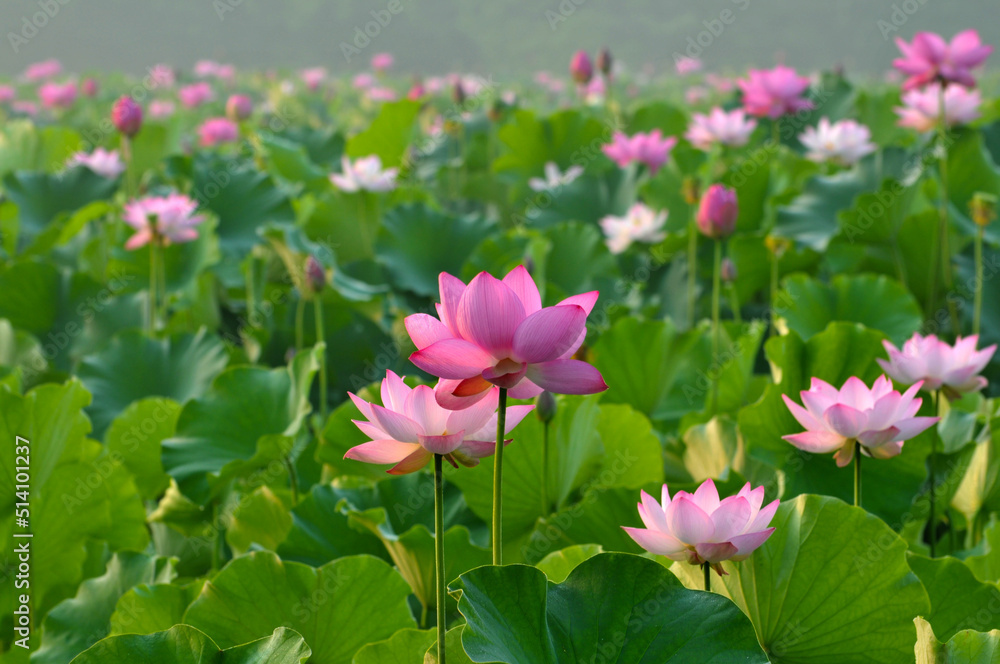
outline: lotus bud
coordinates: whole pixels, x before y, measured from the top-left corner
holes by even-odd
[[[768,235],[765,239],[765,247],[774,255],[780,257],[790,248],[790,241],[786,238],[772,235]]]
[[[306,279],[311,290],[317,293],[323,290],[326,283],[326,274],[324,269],[314,256],[309,256],[306,263],[305,272]]]
[[[587,84],[593,76],[593,66],[589,56],[585,51],[580,50],[572,57],[570,65],[570,74],[574,81],[581,85]]]
[[[96,96],[99,89],[96,80],[92,78],[87,78],[82,82],[80,87],[81,91],[84,96],[92,98]]]
[[[596,58],[596,67],[605,77],[609,77],[612,69],[613,62],[611,54],[608,48],[603,48],[598,54]]]
[[[241,94],[234,94],[229,97],[226,106],[226,114],[229,119],[235,122],[246,120],[252,114],[253,108],[253,102],[248,96]]]
[[[969,204],[970,213],[973,220],[978,226],[985,227],[997,217],[997,196],[983,192],[976,192],[973,196]]]
[[[143,116],[142,107],[129,96],[122,96],[115,103],[112,110],[112,121],[115,127],[124,135],[131,138],[141,130]]]
[[[702,196],[696,219],[699,230],[706,236],[717,239],[728,237],[734,231],[738,214],[738,204],[735,190],[720,184],[713,184]]]
[[[536,399],[536,406],[535,411],[540,420],[544,423],[550,423],[555,416],[557,411],[557,402],[553,394],[548,391],[543,391]]]

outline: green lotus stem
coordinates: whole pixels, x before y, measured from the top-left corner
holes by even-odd
[[[861,446],[859,442],[855,440],[854,469],[854,506],[861,507]]]
[[[159,270],[158,286],[160,290],[160,294],[157,300],[158,311],[157,319],[161,325],[166,325],[167,317],[168,284],[167,283],[165,247],[164,252],[160,254],[160,259],[157,266]]]
[[[447,627],[446,622],[446,600],[444,551],[443,480],[442,455],[435,453],[435,483],[434,487],[435,497],[435,570],[436,582],[437,642],[438,664],[445,664],[445,643]]]
[[[361,228],[361,235],[365,248],[368,253],[374,254],[374,248],[373,243],[368,226],[366,200],[367,194],[364,190],[358,191],[359,211],[359,224]]]
[[[704,588],[706,592],[711,592],[711,568],[709,562],[704,562],[702,565],[704,572]]]
[[[694,328],[695,316],[697,251],[698,231],[695,219],[695,212],[692,212],[692,216],[688,226],[689,240],[688,244],[687,267],[688,271],[687,280],[687,310],[689,325]]]
[[[722,245],[721,240],[715,239],[715,244],[713,276],[712,311],[713,333],[712,345],[713,369],[714,373],[712,381],[712,397],[710,414],[715,415],[718,409],[719,356],[720,357],[721,334],[720,315],[721,267]]]
[[[936,486],[935,457],[937,453],[940,434],[936,424],[931,440],[931,455],[929,467],[929,506],[928,531],[930,558],[936,557]],[[943,393],[939,388],[933,395],[934,413],[940,415]]]
[[[546,516],[549,512],[550,506],[548,494],[549,456],[549,432],[550,422],[543,423],[543,447],[541,489],[542,514]]]
[[[945,86],[941,85],[939,91],[939,110],[941,117],[938,125],[941,154],[939,162],[939,171],[941,182],[941,188],[939,206],[939,237],[941,257],[941,269],[946,293],[951,291],[953,284],[951,257],[949,245],[948,183],[948,172],[947,165],[948,153],[947,146],[948,142],[945,107]],[[956,305],[954,299],[946,296],[946,300],[952,327],[952,336],[956,337],[960,334],[961,328]]]
[[[297,505],[299,492],[298,487],[298,479],[294,464],[290,456],[286,454],[284,457],[284,461],[289,475],[289,482],[293,500],[293,507]]]
[[[296,305],[295,322],[295,343],[296,351],[301,350],[304,346],[304,316],[306,303],[301,292]]]
[[[127,135],[121,134],[121,148],[122,156],[125,166],[125,176],[126,198],[132,200],[136,195],[136,187],[135,185],[132,152],[132,141]]]
[[[497,429],[497,437],[495,453],[492,524],[492,556],[494,565],[502,565],[502,458],[503,454],[505,429],[507,394],[507,388],[499,388],[499,395]]]
[[[734,320],[738,324],[742,324],[742,317],[740,311],[740,307],[738,294],[734,283],[729,283],[728,288],[729,298]]]
[[[975,264],[976,276],[974,302],[973,335],[978,335],[980,330],[982,303],[983,277],[983,245],[985,226],[978,226],[975,242]]]
[[[317,342],[324,342],[324,348],[320,358],[319,374],[320,384],[320,409],[321,421],[325,424],[327,417],[328,404],[327,397],[327,391],[328,387],[327,378],[327,357],[325,347],[325,337],[322,298],[317,295],[314,299],[314,312]]]
[[[150,251],[150,270],[148,308],[148,330],[150,335],[155,334],[157,323],[156,319],[157,313],[157,286],[159,270],[157,266],[158,258],[158,244],[155,240],[149,243]]]

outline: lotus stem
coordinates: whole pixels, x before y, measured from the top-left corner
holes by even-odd
[[[704,562],[702,565],[704,572],[704,588],[706,592],[711,592],[711,568],[709,562]]]
[[[715,415],[718,409],[719,389],[719,363],[721,339],[720,313],[721,269],[722,244],[721,240],[715,239],[715,245],[713,273],[712,312],[713,334],[712,344],[713,370],[711,407],[710,414]]]
[[[778,286],[779,268],[779,257],[777,252],[771,252],[771,257],[769,291],[769,323],[768,338],[776,335],[776,306]]]
[[[935,458],[938,451],[939,430],[935,424],[931,442],[931,454],[929,466],[929,504],[928,533],[930,556],[932,558],[936,557],[936,483]],[[943,393],[940,388],[933,395],[934,410],[936,415],[940,415]]]
[[[861,446],[859,442],[855,440],[854,469],[854,506],[861,507]]]
[[[550,422],[546,421],[543,425],[543,447],[541,488],[542,516],[549,514],[550,505],[548,493],[549,459],[549,432]]]
[[[697,251],[698,231],[695,220],[695,213],[692,211],[692,217],[689,223],[688,231],[689,235],[687,265],[688,272],[687,279],[687,308],[688,320],[690,327],[694,328],[695,320],[696,282],[697,264]]]
[[[148,308],[148,330],[150,335],[154,335],[157,325],[156,316],[157,308],[157,287],[159,271],[157,266],[158,258],[158,245],[155,240],[149,244],[150,250],[150,270]]]
[[[293,508],[298,502],[299,493],[298,486],[298,480],[297,475],[293,461],[290,456],[286,454],[284,457],[284,462],[288,471],[290,488],[292,494],[293,504],[292,502]]]
[[[445,664],[445,643],[447,627],[446,622],[446,600],[444,552],[443,479],[442,455],[435,453],[435,482],[434,486],[435,498],[434,508],[435,530],[435,568],[436,588],[437,644],[438,664]]]
[[[506,412],[507,388],[499,388],[499,394],[497,429],[497,437],[495,453],[493,499],[492,528],[492,543],[493,565],[502,565],[502,462],[504,443]]]
[[[975,241],[975,266],[976,274],[974,302],[973,335],[979,335],[980,330],[982,303],[983,277],[983,245],[985,226],[979,225]]]
[[[324,318],[323,313],[322,298],[317,295],[314,299],[314,313],[317,343],[324,342],[324,347],[320,357],[319,375],[320,383],[320,413],[322,422],[325,424],[327,416],[328,403],[327,390],[328,386],[327,377],[327,358],[325,344]]]

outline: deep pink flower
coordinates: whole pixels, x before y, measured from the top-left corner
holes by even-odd
[[[720,565],[725,560],[741,561],[747,558],[770,537],[776,528],[768,527],[779,505],[778,499],[762,507],[765,491],[763,485],[752,490],[749,482],[737,494],[721,500],[713,481],[710,477],[692,494],[679,490],[671,500],[667,485],[662,486],[660,503],[642,490],[638,511],[646,528],[622,527],[636,543],[651,553],[694,565],[708,563],[721,575],[727,574]]]
[[[607,156],[617,163],[621,168],[634,161],[644,163],[653,175],[666,163],[671,151],[677,142],[677,137],[662,138],[662,133],[658,128],[648,133],[638,133],[630,137],[621,132],[616,132],[613,136],[611,144],[604,145],[602,149]]]
[[[813,108],[812,102],[802,97],[809,86],[808,77],[798,75],[793,68],[778,66],[770,70],[750,70],[748,79],[741,79],[737,82],[743,93],[743,105],[748,114],[775,119],[784,115]]]
[[[235,142],[239,139],[239,127],[232,121],[226,118],[211,118],[205,121],[199,128],[200,145],[204,147],[208,147],[224,143]]]
[[[932,392],[943,388],[950,398],[958,398],[964,393],[978,391],[986,387],[988,383],[986,378],[979,375],[989,362],[998,346],[994,345],[977,351],[978,336],[959,337],[953,346],[933,335],[923,336],[916,333],[903,344],[902,350],[897,349],[890,341],[884,339],[883,344],[890,359],[876,359],[885,372],[897,382],[909,385],[920,382],[924,390]]]
[[[585,362],[571,359],[586,338],[586,319],[598,299],[598,292],[594,291],[570,297],[551,307],[542,308],[540,294],[528,271],[519,265],[501,280],[483,271],[467,285],[452,275],[441,273],[439,279],[441,302],[437,307],[439,319],[426,314],[414,314],[405,319],[406,328],[418,350],[410,356],[411,361],[424,371],[442,378],[435,391],[440,404],[448,408],[464,408],[484,397],[493,385],[508,389],[512,398],[533,398],[544,390],[565,394],[589,394],[604,391],[607,386],[598,370]]]
[[[316,91],[326,79],[327,75],[326,69],[322,67],[306,68],[300,72],[300,77],[310,91]]]
[[[370,63],[372,68],[377,72],[383,72],[391,68],[394,63],[394,57],[389,53],[377,53],[372,58]]]
[[[699,230],[708,237],[717,239],[727,237],[734,231],[738,214],[738,204],[736,191],[721,184],[712,184],[702,196],[697,213],[696,220]]]
[[[427,90],[421,82],[415,81],[407,93],[407,99],[415,101],[418,101],[427,96]]]
[[[50,59],[29,65],[23,73],[23,77],[26,81],[35,82],[52,78],[59,75],[62,71],[62,66],[58,59]]]
[[[112,108],[111,118],[114,125],[119,132],[126,136],[131,137],[138,133],[142,126],[143,114],[142,107],[129,96],[122,96],[115,103]]]
[[[909,90],[923,86],[933,82],[953,82],[969,87],[974,87],[976,82],[970,71],[983,64],[993,50],[992,46],[982,44],[977,30],[971,29],[956,34],[949,44],[941,36],[930,32],[917,32],[911,44],[898,37],[895,42],[904,56],[893,61],[894,67],[908,76],[903,85],[903,90]]]
[[[714,144],[718,144],[734,147],[740,147],[746,144],[757,125],[756,121],[746,119],[744,111],[740,109],[734,109],[728,113],[719,107],[715,107],[706,115],[696,113],[692,116],[692,120],[685,137],[692,145],[701,150],[709,150]]]
[[[813,378],[810,389],[800,393],[804,408],[783,394],[783,399],[797,421],[806,428],[805,432],[782,437],[797,448],[819,454],[834,452],[837,465],[841,467],[848,465],[854,457],[855,442],[859,442],[865,454],[882,460],[900,454],[904,441],[922,432],[938,421],[938,417],[915,417],[923,400],[914,396],[923,383],[917,382],[902,394],[894,390],[891,381],[884,375],[877,379],[870,390],[858,377],[850,377],[840,390],[817,378]]]
[[[71,107],[75,101],[77,96],[77,87],[75,83],[69,82],[62,84],[52,82],[48,82],[41,85],[38,90],[38,95],[44,107],[49,108],[61,108],[63,109]]]
[[[941,122],[941,95],[939,83],[933,83],[921,89],[915,89],[905,92],[902,99],[904,106],[893,109],[899,115],[898,126],[909,127],[921,132],[934,130]],[[966,124],[980,117],[980,106],[982,102],[979,90],[970,90],[958,84],[953,83],[946,86],[944,93],[944,119],[946,126]]]
[[[195,227],[204,221],[204,216],[192,216],[198,204],[186,196],[177,193],[164,197],[150,197],[129,202],[125,207],[124,221],[137,231],[124,246],[129,250],[135,250],[151,242],[157,243],[163,246],[193,241],[199,237]]]
[[[0,85],[0,104],[4,104],[12,102],[16,99],[16,91],[13,86],[5,85]]]
[[[589,56],[586,51],[580,50],[575,53],[571,59],[570,66],[570,74],[574,81],[581,85],[586,84],[592,79],[594,71],[593,65]]]
[[[188,108],[195,108],[213,99],[214,95],[211,85],[205,81],[181,87],[178,91],[178,95],[182,105]]]
[[[388,371],[381,385],[382,406],[371,404],[350,393],[350,397],[367,421],[354,420],[355,425],[373,441],[350,448],[344,458],[377,464],[395,464],[386,472],[396,475],[411,473],[423,468],[436,454],[441,454],[456,467],[460,464],[469,467],[477,465],[480,459],[494,454],[496,445],[497,412],[499,389],[492,387],[477,404],[463,410],[447,410],[437,403],[434,390],[424,384],[411,389],[393,371]],[[509,433],[535,406],[509,406],[506,412],[505,433]]]
[[[253,102],[249,96],[241,94],[234,94],[229,97],[226,106],[226,114],[229,119],[235,122],[246,120],[253,113]]]
[[[81,92],[84,96],[92,98],[96,96],[99,90],[98,82],[92,78],[85,78],[81,84],[80,88]]]

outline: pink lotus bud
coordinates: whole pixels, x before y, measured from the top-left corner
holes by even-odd
[[[248,96],[240,94],[234,94],[229,97],[226,106],[226,114],[228,118],[234,121],[241,121],[247,119],[251,114],[253,110],[253,102]]]
[[[607,78],[610,74],[612,69],[613,61],[611,54],[608,48],[603,48],[597,55],[595,64],[598,70]]]
[[[326,274],[324,269],[314,256],[309,256],[306,263],[305,272],[308,283],[313,292],[320,292],[326,284]]]
[[[129,96],[122,96],[115,103],[112,110],[112,121],[116,128],[125,136],[131,137],[138,133],[142,124],[143,114],[141,106]]]
[[[708,188],[701,200],[696,219],[699,230],[708,237],[719,239],[729,236],[734,231],[738,212],[737,196],[735,190],[720,184],[714,184]]]
[[[735,263],[728,257],[723,259],[720,270],[721,279],[727,283],[733,283],[737,279],[738,273]]]
[[[96,96],[99,89],[96,80],[92,78],[86,78],[81,84],[80,89],[83,95],[91,98]]]
[[[589,82],[593,76],[593,66],[589,56],[585,51],[580,50],[571,58],[570,69],[571,77],[579,84],[583,85]]]

